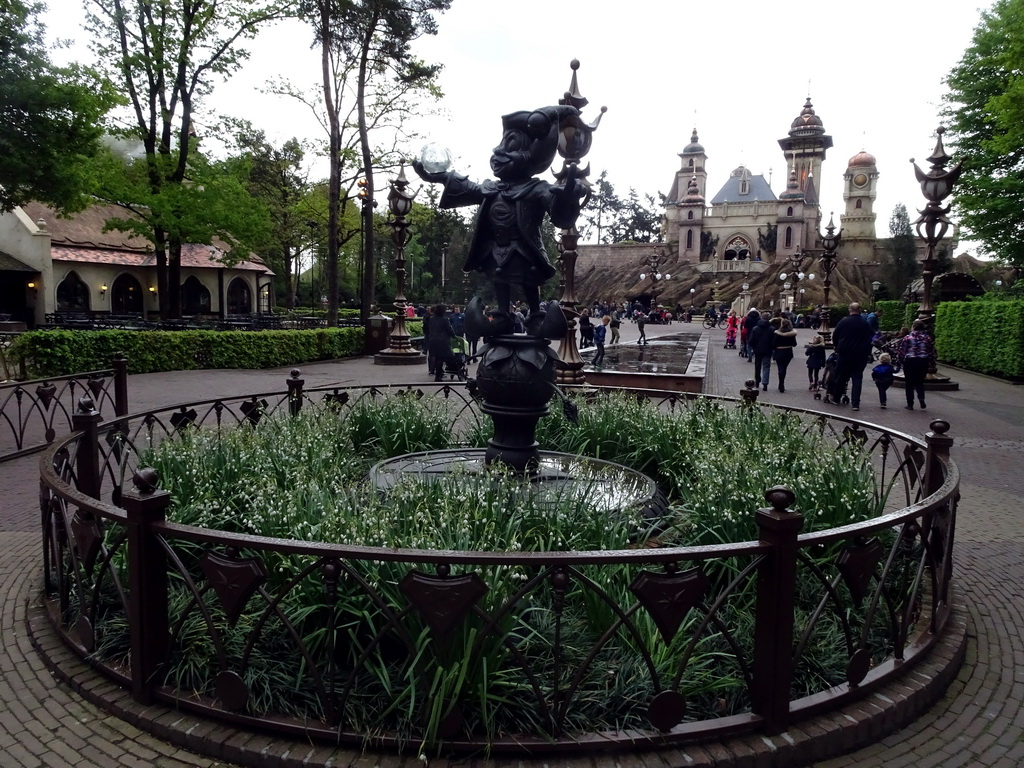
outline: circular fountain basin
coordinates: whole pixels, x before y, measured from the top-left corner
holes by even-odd
[[[523,490],[535,505],[555,509],[562,504],[584,501],[598,514],[612,514],[639,509],[646,519],[661,518],[667,509],[667,500],[650,477],[620,464],[584,456],[541,450],[538,469],[523,477]],[[386,491],[404,478],[414,476],[425,482],[434,482],[450,475],[482,475],[487,472],[484,449],[432,451],[407,454],[379,462],[370,470],[370,480],[380,491]]]

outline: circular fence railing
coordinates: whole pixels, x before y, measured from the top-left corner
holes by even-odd
[[[71,435],[54,442],[41,461],[44,585],[52,623],[68,645],[143,702],[162,702],[243,726],[352,744],[438,746],[451,751],[533,752],[662,745],[747,731],[777,732],[804,716],[856,700],[909,671],[941,637],[947,625],[959,474],[949,455],[948,423],[936,421],[923,439],[865,423],[789,409],[810,428],[869,453],[879,486],[891,489],[885,514],[866,522],[804,534],[788,488],[766,489],[766,506],[749,512],[757,520],[759,540],[713,546],[648,548],[593,552],[459,552],[348,546],[241,535],[168,522],[169,495],[139,462],[149,448],[195,429],[226,430],[323,404],[342,415],[366,400],[397,397],[434,398],[444,403],[454,428],[477,428],[484,419],[469,392],[447,386],[306,389],[294,371],[286,391],[180,405],[106,421],[84,401]],[[794,679],[813,680],[823,647],[836,657],[841,676],[797,688]],[[272,710],[266,690],[253,683],[268,677],[290,692],[288,708]],[[683,407],[686,396],[646,391],[642,396],[669,410]],[[574,628],[581,620],[601,627],[582,644]],[[183,670],[175,663],[202,647],[203,663]],[[628,663],[606,664],[610,647],[628,648]],[[400,697],[387,684],[401,678],[412,683]],[[515,733],[503,727],[509,708],[517,708]],[[750,408],[750,404],[720,398],[723,408]],[[481,698],[497,688],[516,695]]]

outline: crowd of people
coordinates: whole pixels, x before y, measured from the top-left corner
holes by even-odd
[[[871,379],[877,390],[880,408],[887,408],[887,393],[901,369],[904,377],[907,410],[926,409],[925,378],[935,359],[934,345],[923,321],[915,320],[911,329],[903,328],[895,334],[882,333],[879,326],[880,310],[865,315],[859,303],[851,303],[848,313],[831,332],[833,351],[829,354],[822,335],[816,334],[804,346],[809,390],[815,393],[825,387],[824,404],[850,404],[853,411],[860,411],[863,389],[864,371],[871,365]],[[797,346],[795,324],[783,311],[767,312],[751,308],[745,318],[736,321],[740,336],[740,355],[754,365],[754,380],[763,391],[767,391],[774,362],[779,392],[784,394],[788,370]],[[733,321],[731,317],[727,326],[727,345]]]
[[[831,332],[832,350],[827,349],[823,336],[815,333],[803,347],[808,389],[819,396],[824,388],[824,404],[850,404],[853,411],[860,411],[865,374],[870,364],[870,380],[876,387],[880,408],[888,408],[887,394],[901,370],[904,379],[907,410],[926,409],[925,378],[935,359],[934,345],[922,320],[891,335],[880,330],[881,309],[866,314],[858,303],[850,304],[848,313]],[[821,329],[821,307],[817,307],[806,317],[780,310],[764,311],[753,307],[742,317],[723,304],[707,306],[703,312],[726,315],[725,348],[738,348],[739,356],[753,364],[755,383],[767,392],[774,367],[778,391],[785,394],[789,368],[798,351],[797,328]],[[603,365],[606,345],[620,343],[622,323],[631,322],[637,326],[637,345],[647,345],[646,324],[653,323],[690,322],[697,309],[677,307],[675,312],[628,301],[615,304],[596,303],[581,310],[578,320],[579,349],[594,348],[590,365],[599,370]],[[466,364],[477,352],[479,339],[465,337],[464,318],[460,308],[440,305],[424,311],[424,344],[428,354],[428,369],[438,382],[447,373],[465,373]],[[510,309],[517,333],[525,330],[525,307],[516,304]],[[408,315],[419,315],[418,309]]]

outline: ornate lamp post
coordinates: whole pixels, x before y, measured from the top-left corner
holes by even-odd
[[[837,256],[836,251],[841,242],[842,229],[837,233],[835,229],[833,217],[830,212],[830,221],[826,228],[826,234],[819,235],[823,249],[820,259],[823,278],[823,284],[824,302],[821,309],[821,324],[819,332],[823,339],[826,347],[831,347],[831,332],[829,328],[829,295],[831,283],[830,277],[835,268]]]
[[[947,171],[946,165],[952,158],[944,150],[942,135],[945,129],[940,126],[937,130],[937,139],[935,148],[928,159],[932,166],[926,174],[911,160],[923,194],[928,202],[914,223],[918,236],[925,241],[927,248],[925,257],[922,261],[922,299],[918,309],[918,318],[926,324],[927,332],[934,337],[934,312],[931,289],[937,264],[936,251],[939,244],[953,225],[947,217],[951,206],[943,206],[942,202],[952,193],[954,185],[961,175],[962,167],[960,162]],[[926,383],[957,388],[947,377],[939,376],[932,365]]]
[[[928,202],[914,223],[918,236],[924,240],[927,246],[926,254],[922,262],[923,293],[917,316],[927,323],[931,334],[934,318],[931,289],[937,263],[936,249],[952,225],[947,216],[951,206],[943,207],[942,201],[952,193],[953,187],[963,170],[960,163],[948,171],[944,168],[951,158],[945,151],[942,142],[943,127],[938,127],[937,132],[937,144],[932,154],[928,159],[932,166],[926,174],[911,160],[923,194]]]
[[[872,293],[872,311],[876,308],[878,294],[881,287],[881,282],[876,280],[871,283]]]
[[[582,384],[585,379],[583,372],[584,362],[579,353],[576,337],[576,319],[579,315],[575,293],[575,266],[580,232],[573,226],[561,230],[558,240],[560,280],[561,293],[559,303],[568,322],[567,332],[559,344],[556,380],[558,384]],[[579,170],[579,163],[590,150],[593,132],[598,126],[607,107],[602,107],[597,118],[589,126],[578,116],[564,120],[561,125],[557,150],[563,161],[562,167],[555,177],[562,184],[572,175],[589,189],[582,205],[589,199],[590,185],[586,178],[590,167]],[[569,105],[581,110],[590,102],[580,94],[576,73],[580,65],[579,60],[573,59],[570,64],[572,75],[569,89],[559,101],[559,105]]]
[[[665,273],[661,273],[659,269],[662,256],[656,252],[652,252],[646,259],[649,271],[648,273],[640,273],[639,277],[642,282],[650,277],[652,281],[651,296],[651,311],[657,309],[657,286],[660,281],[670,279],[672,275]]]
[[[411,239],[407,217],[411,210],[413,199],[416,193],[408,190],[409,183],[405,176],[403,163],[397,178],[392,182],[388,198],[389,208],[392,218],[389,223],[393,230],[391,239],[397,248],[395,267],[396,279],[396,295],[394,299],[395,317],[394,327],[390,335],[388,348],[375,355],[374,360],[375,364],[420,364],[423,360],[422,355],[411,347],[409,334],[405,325],[407,300],[404,294],[406,273],[404,255],[404,248]]]
[[[814,281],[815,277],[814,273],[806,274],[800,269],[802,262],[805,257],[803,253],[798,252],[793,254],[790,258],[792,265],[792,271],[788,273],[784,272],[780,274],[780,280],[793,282],[793,290],[789,295],[790,304],[789,309],[793,311],[797,295],[805,291],[799,287],[801,281],[805,279]],[[786,288],[787,292],[789,292],[789,287]]]

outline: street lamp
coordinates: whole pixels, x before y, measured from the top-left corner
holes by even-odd
[[[872,293],[872,309],[873,311],[876,307],[878,293],[881,287],[881,282],[876,280],[871,283]]]
[[[824,249],[820,258],[823,275],[823,282],[824,302],[821,308],[821,324],[819,328],[819,333],[822,337],[826,347],[831,347],[831,332],[829,328],[829,306],[830,276],[836,266],[837,250],[842,240],[842,229],[836,234],[832,216],[830,212],[830,221],[826,229],[826,234],[819,236]]]
[[[392,228],[392,240],[397,249],[395,265],[396,281],[396,294],[394,299],[395,315],[394,327],[390,335],[388,348],[375,355],[374,362],[378,364],[420,364],[423,356],[410,345],[410,336],[405,325],[407,300],[404,294],[406,272],[405,268],[404,249],[411,239],[407,216],[411,212],[413,199],[417,193],[408,191],[409,183],[405,175],[403,162],[397,178],[392,182],[388,198],[389,208],[392,218],[389,224]]]
[[[940,126],[937,130],[936,147],[928,158],[932,165],[926,174],[911,160],[923,194],[928,202],[914,223],[918,236],[924,240],[927,246],[926,255],[922,262],[922,299],[918,309],[918,318],[924,322],[928,333],[934,337],[934,312],[931,289],[937,265],[936,249],[952,225],[947,216],[951,206],[943,206],[943,202],[951,193],[962,172],[962,165],[958,163],[948,171],[945,166],[952,158],[946,153],[941,139],[945,129]],[[932,383],[942,383],[953,389],[957,387],[946,377],[939,377],[932,361],[929,366],[928,381]]]
[[[640,273],[639,278],[643,281],[650,277],[652,281],[651,296],[651,310],[655,310],[658,307],[656,298],[657,290],[657,284],[661,281],[670,279],[672,275],[665,273],[661,273],[659,269],[662,256],[657,253],[651,253],[646,260],[650,273]]]
[[[780,280],[788,280],[794,283],[795,287],[798,288],[801,281],[805,279],[810,280],[814,280],[816,276],[812,273],[806,274],[800,269],[804,256],[802,253],[798,252],[791,256],[792,271],[788,273],[784,272],[780,274]],[[802,289],[798,291],[794,290],[790,297],[791,302],[795,304],[796,294],[805,292]]]
[[[559,345],[556,379],[558,384],[581,384],[586,381],[582,369],[585,363],[579,353],[576,337],[577,300],[575,294],[575,266],[578,255],[577,247],[580,234],[574,224],[561,230],[557,239],[557,245],[559,253],[558,264],[560,275],[560,295],[559,304],[568,321],[566,333]],[[593,135],[606,109],[602,107],[597,118],[589,124],[585,123],[579,115],[560,121],[560,134],[557,151],[563,160],[562,169],[554,175],[559,184],[567,183],[570,176],[587,189],[588,199],[591,186],[586,178],[590,166],[580,170],[580,162],[590,151]],[[572,74],[569,88],[559,100],[559,105],[570,105],[581,111],[590,101],[580,93],[576,73],[581,63],[574,58],[570,63]]]

